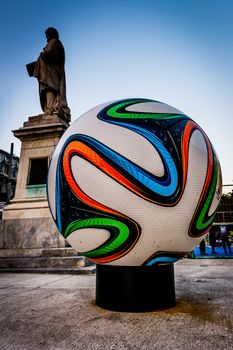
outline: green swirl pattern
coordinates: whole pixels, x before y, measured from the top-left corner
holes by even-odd
[[[78,220],[73,221],[69,224],[65,231],[64,238],[68,237],[70,234],[76,230],[86,228],[100,228],[111,231],[110,238],[104,244],[97,248],[89,251],[85,252],[85,256],[91,258],[96,258],[102,256],[111,252],[111,253],[122,245],[126,241],[129,236],[129,229],[124,223],[117,220],[112,219],[108,218],[88,218],[90,219]]]
[[[109,116],[114,118],[125,119],[164,119],[168,120],[169,119],[173,119],[179,117],[179,119],[187,119],[187,116],[182,114],[168,113],[141,113],[139,112],[135,113],[131,112],[125,113],[121,110],[132,104],[140,103],[144,102],[141,99],[139,100],[131,100],[126,102],[120,103],[108,109],[107,114]],[[150,102],[148,99],[146,102]],[[155,101],[150,101],[153,102],[157,102]]]

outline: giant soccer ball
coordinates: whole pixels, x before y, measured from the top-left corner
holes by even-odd
[[[51,212],[58,229],[72,247],[95,263],[130,266],[152,265],[163,262],[174,262],[198,245],[208,231],[213,222],[221,194],[221,171],[217,156],[206,134],[191,118],[169,105],[149,99],[127,99],[97,106],[80,117],[66,130],[56,148],[51,161],[48,178],[48,198]]]

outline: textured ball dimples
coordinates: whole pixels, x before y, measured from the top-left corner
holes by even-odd
[[[48,198],[51,212],[58,229],[70,244],[80,253],[96,263],[131,266],[151,265],[163,262],[174,262],[198,245],[208,231],[213,222],[221,195],[221,171],[217,156],[206,134],[191,118],[169,105],[149,99],[127,99],[103,104],[92,109],[75,121],[64,133],[54,152],[49,169],[48,182]]]

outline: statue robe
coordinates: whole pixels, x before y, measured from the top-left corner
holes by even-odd
[[[42,110],[45,111],[46,109],[46,90],[54,91],[56,96],[56,100],[54,108],[54,111],[59,113],[62,117],[63,115],[67,121],[70,121],[70,112],[69,108],[67,104],[66,95],[66,86],[64,65],[65,63],[65,53],[64,48],[60,40],[53,38],[48,43],[41,53],[36,62],[34,71],[33,76],[37,78],[39,83],[40,102]]]

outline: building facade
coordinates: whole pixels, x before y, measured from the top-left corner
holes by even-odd
[[[7,203],[8,200],[13,198],[14,196],[15,189],[16,185],[16,180],[18,171],[19,161],[19,157],[12,155],[4,150],[0,149],[0,202],[3,203]]]

